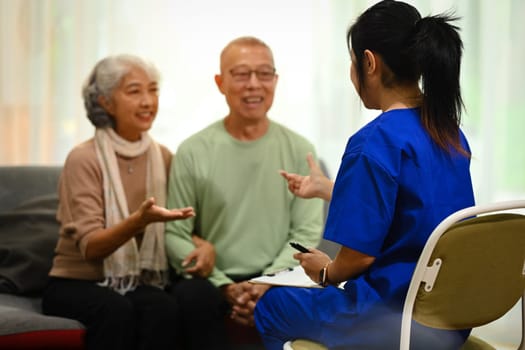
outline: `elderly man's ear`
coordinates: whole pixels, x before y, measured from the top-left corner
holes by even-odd
[[[223,94],[225,93],[223,89],[223,82],[222,75],[218,74],[217,73],[214,77],[215,82],[220,92]]]

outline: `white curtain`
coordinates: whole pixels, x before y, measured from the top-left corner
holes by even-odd
[[[3,45],[0,55],[0,65],[2,80],[0,87],[0,107],[4,121],[0,130],[0,164],[38,163],[62,163],[69,149],[78,142],[91,136],[94,130],[85,117],[80,92],[83,81],[96,61],[106,55],[126,52],[139,55],[156,63],[163,76],[159,114],[151,134],[174,151],[183,139],[212,121],[224,116],[227,111],[223,98],[215,87],[213,75],[218,72],[220,51],[229,40],[242,35],[257,35],[269,43],[274,50],[280,80],[272,117],[296,129],[316,142],[314,107],[316,103],[313,97],[312,74],[317,54],[314,49],[314,28],[312,24],[318,2],[309,0],[291,0],[283,3],[273,0],[255,4],[234,0],[210,1],[136,0],[0,0],[0,36]]]
[[[220,50],[229,40],[242,35],[256,35],[273,47],[279,80],[274,106],[270,112],[271,117],[306,136],[316,145],[320,157],[325,160],[333,177],[348,137],[378,112],[365,110],[353,90],[349,77],[350,62],[345,41],[346,29],[359,13],[376,1],[352,0],[269,0],[257,2],[236,0],[0,0],[0,164],[61,164],[73,145],[92,136],[93,128],[85,116],[80,93],[82,83],[97,60],[110,54],[127,52],[139,55],[155,63],[163,74],[159,113],[152,131],[153,136],[174,151],[183,139],[227,113],[225,102],[214,85],[213,76],[218,71]],[[525,2],[521,0],[499,0],[496,6],[492,0],[410,0],[424,16],[453,9],[459,17],[465,49],[462,71],[462,85],[467,110],[463,120],[463,127],[471,143],[473,154],[472,170],[477,202],[481,203],[502,199],[525,198],[525,106],[525,90],[522,86],[525,75],[525,26],[522,16],[525,12]]]
[[[359,13],[375,1],[343,0],[269,0],[257,3],[238,0],[192,0],[0,0],[0,36],[2,50],[0,57],[0,164],[61,164],[72,145],[92,136],[93,129],[85,117],[80,91],[84,79],[95,62],[106,55],[124,52],[140,55],[156,64],[163,74],[160,112],[151,133],[174,151],[183,139],[226,113],[225,103],[214,85],[213,76],[218,70],[218,57],[221,49],[229,40],[242,35],[257,35],[273,48],[280,77],[274,106],[270,113],[272,118],[296,130],[312,140],[334,176],[341,154],[348,137],[378,112],[365,110],[360,103],[349,80],[349,59],[345,42],[346,29]],[[472,168],[477,201],[481,202],[525,196],[525,142],[521,134],[525,127],[524,89],[520,78],[524,77],[525,42],[521,39],[525,33],[525,26],[520,17],[525,11],[525,2],[518,0],[499,1],[497,7],[489,0],[422,0],[409,2],[417,6],[423,15],[452,10],[459,16],[465,48],[462,76],[463,91],[467,108],[463,124],[473,150]]]

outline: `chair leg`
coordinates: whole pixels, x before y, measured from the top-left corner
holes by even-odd
[[[521,300],[522,308],[522,333],[520,347],[519,345],[518,350],[525,350],[525,292],[524,290],[524,294]]]

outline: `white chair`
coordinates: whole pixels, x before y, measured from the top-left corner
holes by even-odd
[[[525,350],[525,240],[525,215],[500,212],[515,209],[525,209],[525,200],[502,202],[476,206],[457,211],[446,218],[435,228],[429,237],[416,266],[407,294],[403,310],[401,331],[400,350],[408,350],[410,346],[411,324],[413,319],[422,324],[429,327],[452,330],[478,327],[496,320],[506,313],[522,298],[522,340],[518,350]],[[327,350],[326,346],[306,340],[300,339],[284,343],[283,350]],[[470,336],[460,350],[496,350],[493,346],[475,336]]]
[[[524,296],[525,282],[525,216],[501,211],[525,208],[525,200],[494,203],[475,206],[461,210],[444,219],[435,229],[427,241],[416,266],[405,301],[402,318],[400,350],[408,350],[410,346],[411,324],[412,319],[425,326],[448,330],[473,328],[493,322],[508,312]],[[471,336],[463,349],[495,349],[492,345]],[[519,349],[524,350],[525,322],[522,322],[522,341]],[[522,310],[525,318],[525,305]]]

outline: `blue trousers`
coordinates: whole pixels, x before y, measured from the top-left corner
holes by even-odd
[[[355,297],[345,290],[330,286],[326,288],[271,287],[256,304],[255,319],[256,326],[262,337],[267,350],[282,350],[284,343],[289,340],[300,339],[306,339],[321,343],[331,349],[343,350],[368,349],[399,349],[401,322],[401,312],[376,302],[370,305],[359,305],[355,303]],[[446,331],[427,328],[413,322],[411,344],[411,349],[460,349],[471,330],[457,331]]]

